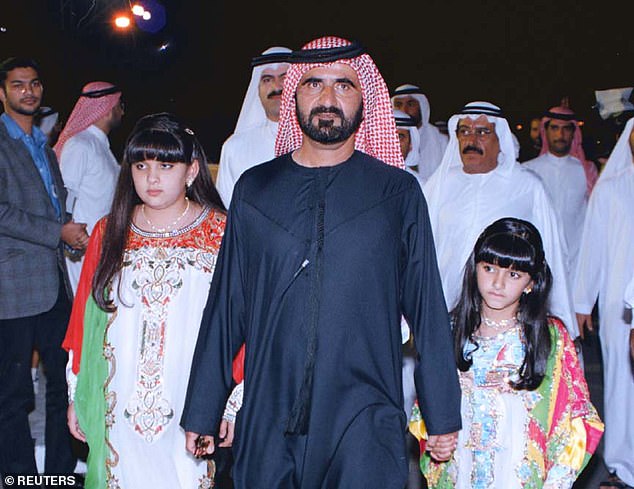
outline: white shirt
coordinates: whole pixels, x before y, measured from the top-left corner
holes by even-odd
[[[222,146],[216,183],[216,187],[226,208],[229,207],[234,186],[243,172],[252,167],[275,158],[275,141],[278,127],[278,123],[268,120],[264,126],[255,127],[240,133],[235,133],[228,138]]]
[[[110,149],[108,138],[104,132],[95,126],[91,125],[68,140],[63,148],[60,160],[61,171],[65,186],[68,190],[70,205],[66,208],[72,213],[74,221],[86,223],[89,235],[98,220],[105,215],[109,213],[120,169],[119,165]]]
[[[599,330],[603,360],[605,411],[604,459],[609,470],[617,472],[620,478],[630,485],[634,484],[634,394],[634,376],[631,371],[629,336],[632,328],[631,311],[626,310],[624,296],[634,272],[634,165],[630,163],[630,168],[618,175],[605,179],[600,178],[590,197],[579,256],[574,295],[576,312],[589,315],[598,296]]]
[[[587,189],[585,172],[582,163],[576,158],[570,155],[558,157],[548,152],[536,158],[523,163],[523,166],[535,171],[540,177],[548,193],[558,217],[558,221],[563,225],[563,232],[568,252],[568,275],[571,280],[575,270],[587,206]]]
[[[74,222],[87,223],[87,231],[89,235],[98,220],[109,213],[120,169],[119,165],[111,151],[107,135],[97,127],[92,125],[72,137],[64,144],[60,159],[61,171],[65,186],[68,191],[67,210],[72,213]],[[74,293],[76,292],[83,262],[83,256],[80,260],[68,258],[66,260],[69,278]]]

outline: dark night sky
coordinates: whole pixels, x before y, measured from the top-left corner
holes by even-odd
[[[111,9],[127,5],[125,0],[94,0],[94,9],[87,11],[93,0],[1,0],[0,27],[0,58],[21,54],[36,58],[42,66],[46,90],[44,104],[54,106],[66,118],[82,85],[98,78],[122,85],[128,110],[122,127],[112,134],[113,149],[119,152],[126,136],[137,118],[147,113],[170,110],[191,123],[213,160],[217,160],[221,143],[232,131],[250,76],[249,59],[272,44],[297,48],[314,38],[330,34],[361,41],[377,63],[390,89],[407,82],[421,86],[430,100],[433,120],[445,120],[468,100],[488,100],[501,106],[514,124],[557,103],[563,95],[569,95],[572,107],[586,120],[585,132],[600,135],[606,130],[593,107],[594,90],[634,85],[634,38],[624,2],[598,2],[582,7],[579,2],[566,0],[430,1],[408,3],[418,5],[407,10],[395,2],[379,8],[376,1],[305,2],[298,12],[299,2],[271,0],[254,5],[236,1],[198,0],[161,0],[167,11],[167,26],[153,36],[137,30],[127,34],[115,33],[109,23]],[[168,50],[160,54],[156,48],[165,41],[171,42]]]

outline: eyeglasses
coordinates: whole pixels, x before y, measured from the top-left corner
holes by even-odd
[[[478,139],[485,139],[489,137],[493,133],[492,129],[485,127],[475,127],[459,126],[456,131],[457,137],[460,139],[464,139],[469,137],[473,135]]]

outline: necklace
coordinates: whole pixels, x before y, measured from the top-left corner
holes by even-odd
[[[181,219],[186,215],[189,210],[190,206],[190,202],[187,196],[185,197],[186,205],[185,210],[171,223],[165,227],[161,228],[156,227],[145,214],[145,206],[143,203],[141,207],[141,212],[145,220],[152,230],[159,233],[164,233],[172,230]]]
[[[484,316],[482,316],[482,320],[487,327],[492,329],[496,331],[504,331],[517,322],[517,317],[515,316],[509,319],[499,320],[501,321],[495,321]]]

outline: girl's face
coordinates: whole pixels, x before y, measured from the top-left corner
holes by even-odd
[[[147,160],[132,164],[131,169],[135,189],[140,198],[147,207],[157,210],[164,210],[181,206],[185,196],[187,180],[194,180],[198,172],[198,163],[196,159],[192,164],[163,162],[154,160]]]
[[[484,314],[488,317],[496,320],[509,319],[515,315],[517,311],[521,294],[532,287],[533,282],[530,276],[527,272],[517,271],[510,268],[504,268],[494,264],[486,262],[478,262],[476,266],[477,283],[480,294],[482,298],[482,306]]]

